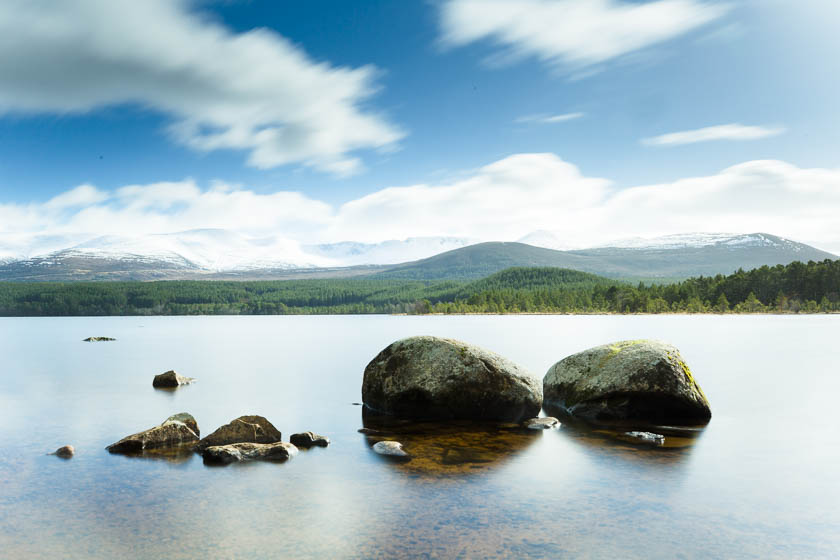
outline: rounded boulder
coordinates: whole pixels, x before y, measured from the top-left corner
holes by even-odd
[[[365,368],[362,390],[363,403],[368,409],[381,414],[411,418],[495,420],[515,422],[538,415],[542,404],[542,388],[539,380],[518,365],[495,353],[457,340],[427,336],[417,336],[396,341],[380,352]]]
[[[708,400],[676,347],[662,342],[649,340],[634,340],[598,346],[567,357],[551,367],[543,379],[546,410],[554,409],[590,421],[639,421],[651,423],[698,424],[707,422],[712,417]]]

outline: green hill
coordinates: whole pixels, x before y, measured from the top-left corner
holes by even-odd
[[[587,264],[588,258],[567,253],[513,242],[485,242],[446,252],[424,259],[398,265],[386,271],[376,274],[376,277],[423,280],[437,280],[444,279],[461,280],[482,278],[511,267],[557,267],[583,270]]]
[[[738,237],[738,243],[718,243],[701,246],[680,246],[640,248],[608,247],[584,250],[560,251],[511,242],[488,242],[469,246],[439,254],[425,259],[401,264],[379,273],[375,277],[395,279],[434,280],[468,280],[481,278],[510,267],[556,267],[572,269],[617,279],[653,281],[674,281],[696,276],[713,276],[717,274],[730,274],[739,269],[751,269],[765,266],[786,265],[795,261],[819,261],[838,258],[833,254],[799,243],[768,234],[757,233]]]

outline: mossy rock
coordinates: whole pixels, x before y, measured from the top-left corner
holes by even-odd
[[[212,446],[224,446],[236,443],[250,443],[269,444],[282,441],[282,434],[266,418],[256,415],[245,415],[237,418],[219,428],[201,440],[196,446],[196,450],[200,451]]]
[[[708,422],[711,417],[709,402],[676,347],[662,342],[649,340],[635,340],[618,342],[592,348],[565,358],[551,367],[543,379],[546,410],[556,410],[593,422],[634,421],[646,423],[691,425]]]
[[[189,413],[179,413],[168,418],[160,425],[126,437],[106,448],[110,453],[139,454],[150,450],[171,449],[186,445],[190,445],[198,441],[200,432],[195,420]]]
[[[366,407],[381,414],[410,418],[520,421],[538,415],[542,404],[542,388],[538,380],[524,369],[503,357],[484,349],[455,340],[428,336],[419,336],[396,341],[380,352],[365,368],[362,390],[363,401]]]

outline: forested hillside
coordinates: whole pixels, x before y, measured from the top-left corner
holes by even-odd
[[[823,312],[840,311],[840,260],[825,260],[740,271],[728,276],[700,277],[673,284],[629,284],[583,272],[560,268],[511,268],[476,281],[425,282],[416,280],[377,278],[242,282],[171,281],[163,282],[54,283],[0,283],[0,315],[7,316],[238,314],[299,314],[549,312],[577,313],[750,312]]]

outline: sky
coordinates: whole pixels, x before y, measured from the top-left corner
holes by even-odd
[[[432,235],[511,242],[539,229],[551,232],[567,247],[584,247],[624,238],[694,232],[773,233],[840,254],[840,110],[840,3],[833,0],[579,0],[291,1],[81,0],[77,1],[8,0],[0,4],[0,246],[33,238],[80,239],[96,235],[134,236],[218,227],[254,236],[276,236],[292,243],[371,242]]]

